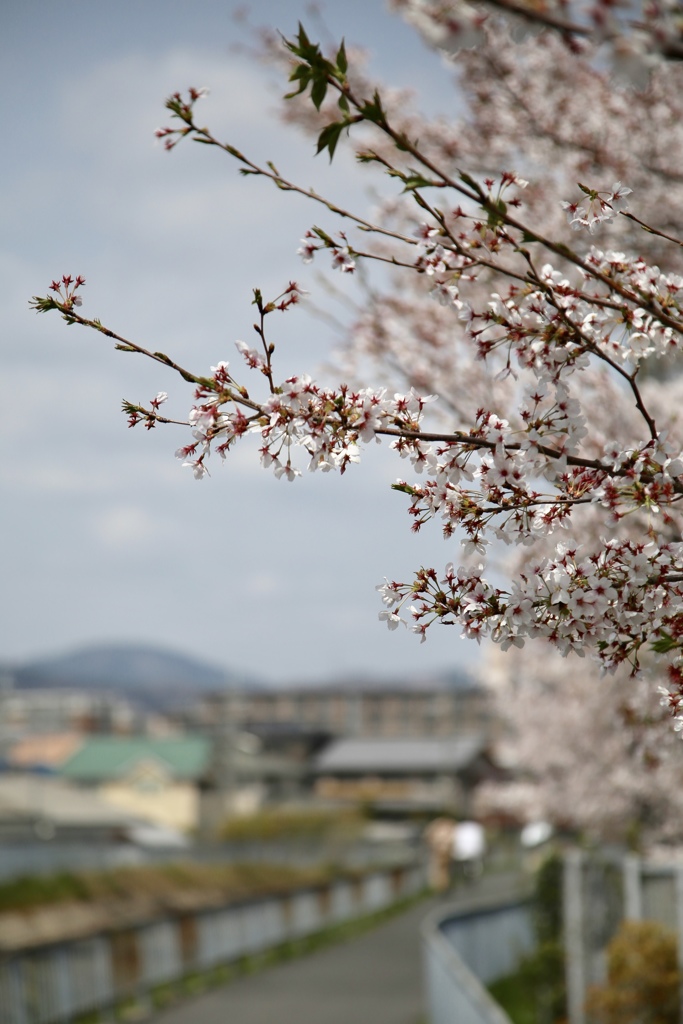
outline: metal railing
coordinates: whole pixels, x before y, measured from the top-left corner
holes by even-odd
[[[142,1009],[151,1007],[160,988],[272,949],[391,906],[419,892],[424,886],[424,872],[420,866],[395,868],[284,895],[184,913],[71,941],[22,950],[0,956],[0,1024],[67,1024],[95,1011],[105,1016],[128,1002]]]
[[[126,866],[175,862],[180,859],[203,863],[268,863],[307,866],[322,863],[336,863],[360,869],[376,868],[414,862],[418,853],[418,843],[359,840],[334,843],[305,839],[272,841],[236,841],[183,848],[145,848],[125,843],[74,843],[57,841],[0,843],[0,883],[29,875],[48,875],[63,871],[86,870],[92,871],[109,870]]]
[[[566,852],[564,863],[563,907],[568,1009],[569,1024],[586,1024],[585,1002],[590,985],[604,983],[606,975],[606,948],[624,920],[656,920],[677,934],[679,968],[683,971],[683,862],[652,862],[632,854],[620,855],[598,850],[588,853],[578,849]]]
[[[518,966],[523,956],[533,948],[534,940],[528,900],[480,897],[467,904],[456,904],[433,911],[423,923],[422,930],[425,980],[430,1024],[510,1024],[509,1018],[483,985],[513,972]]]

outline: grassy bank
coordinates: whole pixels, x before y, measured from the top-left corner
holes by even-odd
[[[299,888],[324,884],[341,873],[325,867],[298,868],[289,866],[261,864],[198,864],[187,863],[125,867],[99,872],[62,872],[56,875],[23,877],[0,884],[0,913],[28,910],[68,903],[107,903],[120,900],[133,901],[137,899],[162,905],[175,905],[179,893],[190,894],[199,901],[231,902],[264,895],[277,895]]]

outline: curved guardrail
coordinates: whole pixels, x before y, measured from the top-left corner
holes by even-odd
[[[423,921],[422,932],[425,978],[430,1024],[511,1024],[509,1017],[488,993],[483,984],[514,971],[523,955],[533,949],[534,941],[528,899],[518,897],[506,900],[481,898],[436,909]]]
[[[149,1011],[164,988],[200,977],[217,980],[222,968],[246,957],[258,956],[289,942],[298,942],[336,926],[385,909],[419,893],[424,887],[424,871],[420,865],[375,872],[350,880],[339,880],[326,885],[269,897],[198,909],[109,929],[68,941],[35,944],[30,948],[0,951],[0,1024],[70,1024],[92,1015],[117,1020],[120,1007],[140,1013]]]

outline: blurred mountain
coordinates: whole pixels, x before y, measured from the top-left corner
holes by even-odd
[[[164,648],[139,644],[102,644],[85,647],[68,653],[20,664],[0,663],[0,688],[34,689],[53,688],[114,691],[124,694],[140,705],[161,710],[172,707],[206,693],[235,688],[287,690],[291,688],[326,687],[343,690],[441,690],[468,690],[479,687],[478,681],[463,668],[457,667],[438,673],[415,674],[404,676],[368,676],[364,674],[305,681],[293,680],[273,685],[249,675]]]
[[[157,706],[176,701],[184,695],[189,696],[228,687],[260,686],[257,680],[187,655],[152,646],[119,644],[121,645],[96,645],[58,656],[45,658],[14,667],[6,674],[11,676],[14,686],[20,689],[39,688],[64,688],[113,690],[136,696],[142,702]]]

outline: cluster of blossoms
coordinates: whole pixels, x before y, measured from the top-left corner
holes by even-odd
[[[301,256],[304,264],[310,264],[313,260],[315,253],[321,249],[328,249],[332,257],[332,268],[340,270],[343,274],[355,271],[355,260],[346,240],[345,234],[340,232],[341,244],[337,243],[326,235],[309,230],[301,240],[301,246],[296,253]]]
[[[388,432],[419,431],[424,407],[433,399],[415,394],[387,396],[386,389],[351,389],[344,385],[336,389],[320,387],[307,375],[293,376],[273,387],[269,396],[257,403],[230,375],[228,362],[211,368],[212,377],[197,389],[196,396],[201,402],[193,407],[188,417],[195,441],[178,449],[175,455],[200,479],[208,473],[207,462],[212,449],[224,459],[237,439],[251,433],[260,440],[261,464],[291,482],[302,473],[296,464],[295,449],[307,453],[309,471],[345,470],[360,459],[360,444]],[[242,342],[236,343],[249,368],[263,371],[268,368],[262,355]]]
[[[61,279],[53,280],[50,285],[50,291],[53,292],[61,306],[68,310],[82,305],[82,297],[77,293],[79,288],[85,285],[85,278],[79,275],[74,278],[70,275],[63,275]]]
[[[580,280],[576,284],[549,263],[542,266],[535,277],[523,287],[514,284],[505,295],[493,293],[485,307],[477,309],[462,299],[460,286],[448,281],[439,282],[436,298],[454,304],[482,359],[500,347],[514,354],[520,366],[533,371],[540,380],[556,381],[560,374],[587,367],[587,357],[599,350],[618,363],[632,365],[653,354],[659,357],[670,354],[680,346],[683,327],[680,305],[683,295],[683,277],[676,274],[662,274],[657,266],[649,266],[640,258],[629,259],[622,253],[592,248],[579,272]],[[472,259],[467,276],[459,267],[456,272],[459,281],[473,278],[475,263]],[[509,354],[505,367],[510,372]]]
[[[412,24],[429,43],[444,53],[453,54],[463,48],[474,47],[482,41],[482,28],[487,19],[487,12],[463,0],[393,0],[393,7],[401,12],[404,18]]]
[[[560,32],[576,46],[585,38],[608,47],[614,71],[628,81],[641,84],[649,71],[664,59],[681,57],[683,50],[683,17],[678,0],[654,0],[640,5],[615,3],[611,0],[546,0],[542,3],[514,0],[480,0],[476,4],[464,0],[392,0],[392,6],[417,29],[428,43],[447,56],[457,55],[462,50],[483,44],[485,27],[503,12],[517,41],[546,27]]]
[[[155,138],[164,140],[164,148],[168,151],[172,150],[183,138],[192,132],[191,124],[193,113],[193,106],[195,102],[208,96],[209,90],[205,87],[197,88],[191,87],[188,92],[188,99],[184,100],[180,93],[175,93],[169,98],[167,105],[181,121],[185,122],[185,126],[181,128],[171,127],[158,127],[154,133]]]
[[[37,310],[59,309],[67,320],[100,330],[128,351],[138,351],[174,369],[196,388],[188,419],[193,439],[175,453],[199,480],[207,474],[211,452],[225,459],[240,438],[256,438],[263,466],[289,481],[301,474],[296,452],[304,454],[310,471],[345,470],[360,459],[361,445],[384,437],[421,478],[418,484],[401,479],[393,486],[410,497],[409,513],[415,530],[437,517],[447,539],[459,533],[466,556],[484,556],[491,539],[519,545],[525,557],[506,590],[488,583],[482,565],[420,570],[412,583],[388,583],[380,588],[386,608],[379,615],[393,630],[407,605],[414,630],[424,639],[431,623],[459,624],[467,637],[489,636],[504,648],[521,646],[527,637],[543,637],[563,653],[593,651],[607,670],[626,662],[637,668],[643,644],[668,657],[669,670],[677,673],[683,650],[683,550],[676,512],[683,493],[681,447],[658,426],[646,403],[638,374],[644,359],[677,351],[683,336],[683,278],[643,258],[592,247],[583,255],[545,235],[518,212],[535,186],[509,170],[480,182],[464,172],[444,169],[392,124],[377,93],[370,100],[356,95],[349,81],[344,47],[330,62],[300,29],[299,42],[286,44],[298,60],[291,75],[304,91],[310,85],[317,114],[327,89],[335,92],[342,120],[324,126],[317,146],[332,153],[341,132],[364,120],[401,155],[393,164],[384,150],[363,150],[362,161],[379,165],[403,185],[412,213],[375,225],[281,178],[271,165],[263,169],[194,123],[193,106],[205,90],[191,90],[187,100],[176,93],[166,104],[181,127],[158,130],[168,149],[190,136],[226,151],[247,173],[264,176],[286,191],[299,191],[361,228],[369,250],[362,251],[341,231],[335,238],[318,227],[307,232],[298,253],[309,264],[319,249],[330,250],[333,267],[350,274],[360,260],[377,260],[419,282],[423,295],[430,295],[445,336],[473,352],[505,399],[502,407],[492,393],[469,415],[461,393],[438,418],[421,388],[325,387],[301,373],[278,383],[273,368],[274,345],[265,339],[265,316],[295,306],[302,292],[294,282],[271,303],[256,292],[258,346],[236,342],[252,386],[226,362],[219,362],[208,376],[197,376],[158,352],[151,353],[77,314],[69,277],[54,298],[34,300]],[[630,188],[618,182],[606,191],[582,186],[584,200],[562,205],[572,226],[594,234],[621,222]],[[565,543],[548,553],[548,539],[559,526],[568,532],[587,511],[613,532],[596,538],[594,550]],[[618,443],[596,428],[595,397],[602,391],[627,407]],[[148,408],[126,404],[130,424],[156,425],[165,393],[159,393]],[[431,19],[438,5],[425,2],[423,14]]]
[[[629,375],[642,366],[637,380],[644,406],[656,414],[658,438],[668,429],[673,455],[680,449],[683,390],[676,354],[680,302],[675,277],[683,272],[683,252],[642,222],[676,236],[683,214],[680,168],[683,157],[683,64],[660,59],[673,34],[635,31],[602,43],[617,18],[637,17],[652,30],[659,13],[680,15],[680,4],[617,5],[593,4],[597,17],[583,17],[587,4],[549,1],[531,9],[603,27],[585,41],[550,28],[518,44],[512,16],[486,19],[475,49],[461,50],[453,64],[463,115],[431,120],[401,92],[382,94],[395,129],[409,139],[419,139],[422,152],[454,179],[460,168],[517,166],[533,179],[524,195],[525,221],[548,238],[575,248],[584,241],[581,232],[570,234],[559,199],[573,197],[577,181],[593,182],[601,189],[620,178],[634,189],[640,221],[619,215],[602,221],[588,240],[600,245],[582,259],[629,293],[628,303],[595,278],[581,288],[603,300],[592,308],[603,322],[590,338],[599,350]],[[485,647],[482,680],[490,684],[494,658],[499,667],[499,710],[519,738],[518,762],[534,783],[536,818],[576,827],[603,838],[681,839],[680,743],[665,714],[652,703],[652,690],[668,672],[669,686],[661,696],[666,706],[681,693],[677,650],[660,647],[658,657],[642,655],[640,677],[624,684],[623,672],[601,679],[598,665],[582,663],[580,672],[546,645],[540,652],[541,639],[499,654],[501,644]],[[349,326],[343,366],[364,381],[369,360],[399,388],[403,382],[439,395],[440,428],[470,430],[480,408],[494,409],[517,428],[528,387],[519,368],[507,368],[504,345],[485,360],[474,360],[453,312],[465,298],[471,308],[484,312],[493,289],[506,299],[504,278],[487,271],[467,290],[455,269],[432,274],[394,275],[367,295],[361,317]],[[590,351],[570,380],[572,401],[579,401],[587,430],[579,454],[608,463],[644,448],[649,432],[627,379]],[[615,522],[601,501],[572,505],[564,524],[585,551],[599,551],[603,534],[640,541],[665,518],[643,506]],[[457,14],[457,4],[397,0],[393,5],[407,14],[419,8],[425,17],[441,8],[441,24],[426,27],[425,35],[440,52],[458,47],[457,31],[448,38],[448,13]],[[555,537],[543,532],[507,553],[502,570],[513,580],[520,571],[531,572],[543,555],[553,558]],[[408,236],[415,228],[415,206],[387,195],[378,224]],[[282,118],[315,138],[325,120],[309,104],[286,101]],[[390,137],[373,142],[380,157],[404,167]],[[528,246],[539,266],[548,259],[576,285],[561,252],[549,257]],[[370,97],[377,84],[354,67],[355,91]],[[437,217],[430,220],[434,243],[452,247]],[[422,192],[422,198],[435,200],[450,220],[446,192]],[[676,503],[667,507],[676,522],[662,530],[668,537],[681,537]],[[577,489],[584,473],[595,488],[594,470],[573,467]],[[508,788],[496,805],[504,815],[511,814]],[[269,64],[279,59],[275,36],[266,53]],[[673,351],[674,358],[659,366],[649,357]],[[653,306],[674,323],[650,320]],[[484,214],[479,237],[484,243],[489,226]],[[494,3],[478,3],[479,12],[493,11]],[[358,154],[368,146],[365,137],[355,143]],[[474,230],[466,252],[476,254]],[[647,322],[647,342],[642,338],[641,321]],[[606,476],[624,485],[627,477]]]
[[[592,234],[604,222],[612,218],[618,211],[628,209],[627,197],[633,190],[625,186],[620,182],[616,182],[609,192],[602,192],[579,185],[586,197],[580,201],[574,202],[562,201],[561,206],[566,212],[568,222],[574,230],[586,227]]]
[[[458,259],[457,285],[448,284],[465,331],[484,360],[500,349],[506,353],[506,371],[512,373],[511,356],[530,381],[522,391],[515,424],[482,408],[469,430],[432,435],[424,431],[423,414],[434,398],[413,391],[388,397],[386,389],[322,388],[307,375],[292,376],[276,385],[272,370],[273,345],[266,342],[263,323],[267,314],[296,305],[302,292],[294,282],[274,301],[265,303],[257,290],[262,350],[236,342],[247,368],[267,380],[268,394],[259,399],[234,376],[227,361],[212,367],[210,377],[196,377],[195,403],[188,416],[194,439],[175,454],[201,480],[212,450],[224,459],[239,437],[257,435],[262,465],[291,481],[301,474],[293,455],[295,448],[306,452],[309,471],[345,470],[360,459],[360,445],[387,435],[397,453],[428,479],[421,486],[400,480],[394,487],[410,495],[414,530],[438,515],[446,538],[461,530],[465,553],[484,554],[490,537],[529,545],[568,524],[575,505],[601,503],[614,523],[635,510],[659,517],[663,526],[673,522],[668,510],[683,494],[683,463],[644,407],[640,408],[650,436],[628,449],[613,444],[592,458],[581,451],[590,430],[580,402],[571,395],[570,382],[596,356],[616,366],[608,353],[625,352],[624,361],[636,364],[644,352],[659,351],[679,341],[677,331],[661,322],[680,316],[677,304],[681,281],[639,262],[595,250],[581,268],[579,287],[547,263],[522,286],[512,285],[505,297],[494,293],[484,310],[477,311],[460,297],[462,287],[475,279],[479,260],[436,243],[437,231],[424,224],[418,233],[420,273],[446,273]],[[555,556],[520,574],[508,593],[484,580],[483,567],[448,569],[441,581],[434,570],[421,570],[413,584],[388,584],[381,588],[386,610],[380,615],[392,629],[400,622],[399,611],[409,597],[418,601],[409,610],[422,640],[432,622],[461,623],[466,637],[490,636],[504,647],[522,644],[525,637],[543,636],[565,653],[593,648],[608,669],[628,659],[637,667],[639,648],[665,634],[677,649],[683,635],[678,568],[683,551],[663,539],[652,525],[649,544],[610,540],[594,555],[558,548]],[[130,425],[155,426],[167,394],[159,392],[148,409],[126,403]],[[52,301],[72,321],[90,323],[75,313],[70,278]],[[637,398],[635,372],[621,371]],[[647,305],[633,308],[634,296]]]
[[[646,643],[662,644],[662,638],[674,650],[683,633],[683,544],[657,540],[641,544],[604,538],[601,552],[588,553],[558,545],[554,559],[543,559],[517,578],[509,592],[493,586],[483,577],[483,566],[454,568],[450,563],[441,579],[434,569],[420,569],[411,585],[387,581],[378,588],[387,610],[379,614],[395,629],[401,620],[400,611],[409,600],[414,631],[424,638],[431,621],[463,625],[465,635],[478,640],[486,635],[505,648],[524,645],[525,639],[541,636],[551,641],[563,655],[572,652],[582,657],[587,649],[597,649],[604,668],[612,671],[625,660],[637,666],[639,649]]]
[[[163,422],[159,415],[159,409],[168,399],[168,394],[165,392],[158,392],[149,404],[149,409],[126,401],[123,404],[123,409],[128,417],[128,426],[132,427],[136,426],[140,423],[144,423],[146,429],[151,430],[157,425],[157,422]]]
[[[579,671],[549,650],[543,659],[532,660],[532,645],[503,652],[495,644],[488,649],[487,674],[499,689],[499,703],[511,727],[512,745],[506,747],[506,755],[523,767],[523,781],[484,783],[475,794],[475,811],[485,817],[511,814],[521,821],[547,821],[563,829],[573,829],[597,842],[627,842],[629,836],[637,835],[640,849],[651,851],[654,843],[667,843],[666,858],[671,858],[670,844],[680,845],[683,835],[683,796],[679,782],[683,753],[675,708],[680,702],[680,687],[672,677],[672,690],[660,685],[661,707],[653,699],[653,686],[646,673],[625,685],[619,673],[600,678],[599,667],[584,660]],[[508,673],[524,684],[515,688],[513,699],[506,699]]]

